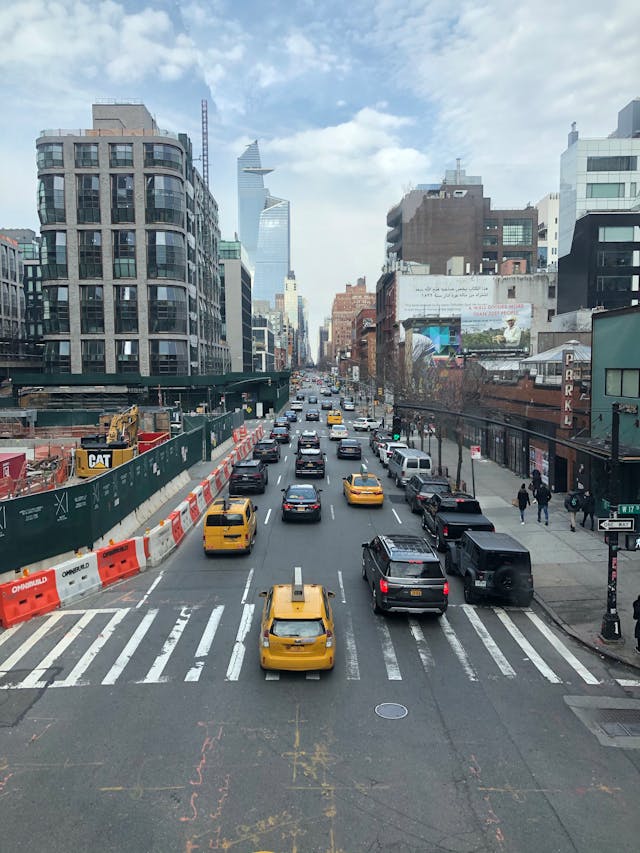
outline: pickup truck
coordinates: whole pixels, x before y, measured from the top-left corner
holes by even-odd
[[[465,530],[494,531],[495,527],[491,521],[483,515],[479,502],[468,494],[436,493],[422,504],[422,527],[434,537],[438,551],[445,552],[447,548],[447,541],[460,539]]]

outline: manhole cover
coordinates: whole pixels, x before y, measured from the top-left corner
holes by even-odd
[[[407,716],[408,712],[406,707],[397,703],[383,703],[375,706],[375,713],[379,716],[386,719],[401,719]]]

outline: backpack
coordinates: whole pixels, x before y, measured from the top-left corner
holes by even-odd
[[[634,620],[636,620],[640,621],[640,599],[637,600],[633,602],[633,616]]]
[[[579,510],[581,505],[581,501],[580,497],[576,492],[567,496],[565,503],[565,505],[568,510],[575,511]]]

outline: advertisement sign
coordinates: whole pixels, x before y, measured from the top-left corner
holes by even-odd
[[[530,303],[508,303],[484,306],[475,305],[467,307],[461,312],[461,343],[463,351],[468,352],[503,350],[530,351],[532,308]]]
[[[425,322],[418,322],[405,331],[405,351],[411,359],[411,369],[416,380],[425,375],[426,368],[438,360],[448,359],[457,355],[460,350],[460,324],[456,321],[447,323]]]
[[[494,276],[469,275],[462,278],[443,275],[406,275],[402,274],[397,276],[397,319],[401,322],[407,319],[425,317],[443,317],[458,316],[470,305],[490,305],[494,298],[495,286]]]
[[[562,356],[563,360],[562,367],[562,415],[561,428],[570,429],[573,425],[573,407],[572,407],[574,387],[574,354],[573,350],[563,350]]]

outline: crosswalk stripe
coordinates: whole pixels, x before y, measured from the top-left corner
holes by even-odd
[[[164,670],[171,656],[175,650],[177,644],[189,621],[191,614],[191,609],[187,607],[183,607],[169,635],[165,641],[161,650],[144,679],[136,683],[162,683],[168,681],[168,677],[163,675]]]
[[[41,674],[49,669],[64,652],[69,645],[79,636],[82,631],[89,623],[95,614],[95,611],[88,611],[65,633],[61,639],[54,647],[18,686],[23,689],[34,688],[44,688],[48,682],[39,680]]]
[[[195,653],[196,660],[194,665],[189,671],[185,677],[185,682],[197,682],[199,679],[212,644],[224,610],[224,605],[217,605],[213,610],[210,616]]]
[[[360,680],[360,673],[352,618],[350,613],[347,613],[346,618],[345,634],[344,639],[346,671],[348,680]]]
[[[307,671],[306,674],[306,679],[309,680],[318,680],[320,679],[320,675],[319,671]]]
[[[242,614],[234,646],[225,678],[228,681],[238,681],[246,649],[244,642],[249,631],[253,615],[255,605],[253,603],[244,605]]]
[[[280,679],[280,673],[276,671],[265,671],[265,680],[270,681],[275,681]]]
[[[11,638],[22,626],[20,623],[16,625],[11,627],[5,630],[0,636],[0,646],[5,642]]]
[[[475,609],[471,605],[463,604],[462,609],[481,640],[503,675],[509,678],[513,678],[516,674],[504,655],[497,645],[480,619]]]
[[[545,678],[552,683],[562,683],[561,679],[555,673],[545,662],[516,626],[506,612],[502,608],[496,607],[492,607],[495,613],[516,642],[521,648],[534,665]]]
[[[536,614],[527,609],[526,615],[557,651],[587,684],[595,685],[600,683],[598,679],[589,671],[567,647],[548,627]]]
[[[377,627],[382,645],[383,657],[388,680],[403,680],[388,627],[381,617],[377,617]]]
[[[71,687],[86,683],[81,681],[82,676],[111,636],[117,626],[129,612],[129,608],[123,608],[113,614],[109,622],[81,658],[66,678],[54,682],[49,686],[56,687]]]
[[[444,613],[440,618],[440,625],[451,648],[458,659],[469,680],[472,681],[478,681],[478,677],[468,658],[468,657],[463,647]]]
[[[47,634],[50,629],[60,620],[63,615],[63,611],[56,611],[49,616],[44,623],[7,658],[0,666],[0,673],[7,672],[11,670],[22,658],[26,656],[32,647],[43,637]]]
[[[153,609],[147,612],[125,646],[123,650],[101,683],[104,685],[114,685],[131,659],[137,648],[148,631],[156,617],[158,613],[158,609]]]
[[[434,666],[434,660],[432,654],[421,627],[415,618],[409,618],[409,624],[410,630],[414,638],[424,670],[428,673]]]

